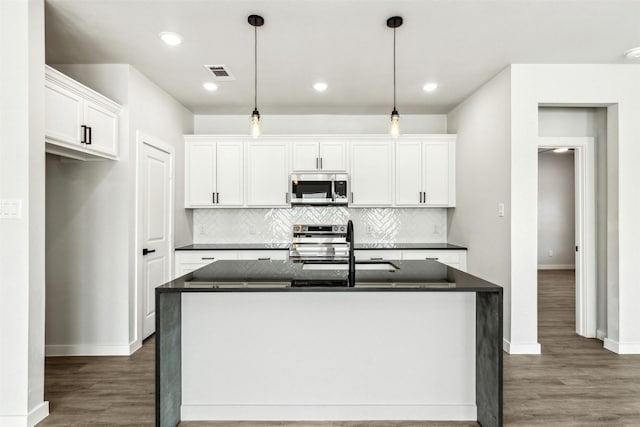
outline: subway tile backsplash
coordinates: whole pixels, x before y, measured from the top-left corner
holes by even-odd
[[[288,209],[194,209],[193,223],[194,227],[194,243],[279,243],[291,241],[292,224],[344,224],[349,219],[353,219],[356,241],[363,243],[446,243],[447,212],[445,208],[415,209],[405,208],[373,208],[353,209],[333,206],[321,207],[295,207]]]

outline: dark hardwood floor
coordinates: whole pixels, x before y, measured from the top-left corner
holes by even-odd
[[[575,334],[574,305],[574,277],[572,271],[539,271],[539,339],[542,345],[543,354],[538,356],[504,355],[504,419],[507,426],[640,426],[640,356],[632,355],[620,356],[603,349],[600,340],[581,338]],[[152,338],[146,341],[142,349],[130,357],[66,357],[46,359],[45,398],[50,404],[50,415],[38,426],[150,426],[154,424],[154,342]],[[295,427],[381,427],[474,426],[476,423],[410,422],[184,422],[181,426],[270,427],[280,426]]]

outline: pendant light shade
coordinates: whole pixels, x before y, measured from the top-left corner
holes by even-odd
[[[403,18],[399,16],[392,16],[387,21],[387,26],[393,29],[393,109],[391,115],[391,121],[390,125],[389,130],[390,135],[394,138],[398,137],[400,133],[399,120],[399,114],[396,107],[396,28],[400,27],[403,23]]]
[[[253,138],[259,137],[261,133],[260,116],[257,106],[257,27],[264,25],[264,18],[258,15],[250,15],[248,18],[248,23],[254,27],[254,109],[251,116],[250,132]]]

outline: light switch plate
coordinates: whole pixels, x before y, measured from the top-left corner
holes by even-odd
[[[21,214],[22,206],[22,200],[18,199],[0,199],[0,218],[5,219],[19,219],[23,216]]]

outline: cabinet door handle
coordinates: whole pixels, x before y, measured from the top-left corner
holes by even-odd
[[[201,257],[202,260],[215,260],[215,257]]]
[[[85,125],[83,125],[81,126],[82,130],[82,138],[81,143],[85,143],[86,145],[87,135],[87,126]]]
[[[212,195],[212,204],[215,204],[216,203],[215,194],[217,193],[213,192]]]
[[[351,199],[351,203],[355,202],[354,201],[354,193],[352,192],[350,193]]]
[[[92,129],[91,127],[87,127],[88,129],[88,142],[86,142],[89,146],[92,142]]]
[[[320,158],[316,157],[316,169],[319,169],[319,159]]]
[[[143,248],[142,253],[143,256],[147,255],[147,254],[156,252],[156,250],[150,250],[146,248]]]
[[[320,158],[320,168],[322,171],[323,167],[323,158]]]
[[[422,192],[419,192],[419,203],[422,203]]]
[[[220,193],[216,192],[216,202],[217,204],[221,203],[219,201],[219,194]]]
[[[427,195],[426,192],[423,192],[423,203],[427,203],[426,202]]]

